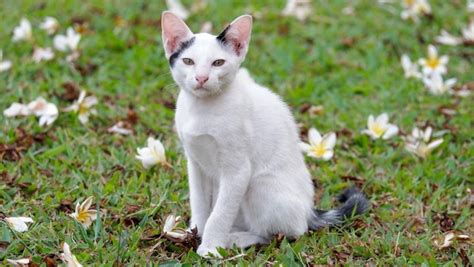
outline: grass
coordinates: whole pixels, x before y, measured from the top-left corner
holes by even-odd
[[[419,81],[404,79],[398,58],[405,52],[413,59],[424,57],[427,47],[443,27],[456,33],[469,22],[464,1],[431,1],[434,15],[432,19],[425,18],[418,24],[400,20],[400,5],[381,6],[370,0],[351,1],[355,15],[343,15],[341,10],[348,5],[347,1],[315,1],[315,14],[305,23],[278,15],[285,1],[210,1],[208,8],[186,20],[195,32],[207,20],[213,21],[215,34],[235,17],[246,12],[261,13],[255,22],[250,50],[244,65],[258,81],[280,94],[291,107],[298,122],[325,132],[339,132],[335,158],[328,162],[306,161],[317,185],[317,207],[328,208],[335,206],[334,195],[354,183],[361,186],[373,204],[370,214],[352,220],[339,228],[309,233],[294,242],[278,237],[270,245],[246,250],[228,250],[226,259],[209,261],[200,258],[192,249],[159,237],[164,218],[171,213],[182,216],[187,221],[190,215],[185,159],[173,126],[173,103],[178,92],[171,77],[161,44],[159,21],[165,3],[137,1],[26,1],[1,1],[0,48],[4,50],[4,57],[13,61],[14,67],[8,72],[0,73],[0,109],[4,110],[13,102],[27,102],[41,96],[63,108],[71,104],[59,96],[64,92],[63,83],[70,83],[99,97],[98,114],[84,127],[72,113],[62,113],[52,127],[40,128],[33,117],[8,119],[0,115],[0,143],[12,144],[24,134],[37,137],[18,161],[0,160],[0,216],[32,216],[35,222],[26,233],[14,233],[0,220],[0,261],[31,256],[36,263],[45,265],[44,258],[54,260],[60,252],[62,242],[68,242],[79,261],[85,265],[104,266],[171,264],[193,264],[258,265],[280,263],[290,266],[307,264],[396,265],[459,265],[474,260],[472,246],[455,243],[450,249],[438,250],[432,240],[451,230],[473,235],[472,196],[467,189],[473,189],[473,96],[461,99],[450,96],[431,96]],[[88,25],[80,43],[81,56],[74,68],[60,52],[52,62],[34,63],[30,58],[32,43],[11,43],[11,32],[23,16],[31,20],[36,44],[43,47],[52,46],[52,39],[36,27],[45,16],[57,17],[61,25],[60,33],[77,21]],[[365,127],[368,115],[389,112],[392,121],[407,133],[415,126],[432,125],[436,131],[445,131],[443,144],[426,160],[419,160],[404,150],[401,136],[385,141],[373,141],[359,132]],[[160,168],[145,170],[135,158],[136,148],[144,145],[150,134],[163,140],[172,169]],[[450,56],[448,77],[456,77],[460,83],[468,83],[474,76],[472,47],[439,47],[440,52]],[[87,231],[67,215],[75,203],[93,195],[104,215]],[[121,136],[108,134],[106,129],[127,116],[130,109],[139,116],[132,136]],[[313,116],[299,111],[305,103],[325,106],[322,114]],[[453,117],[442,116],[438,108],[447,106],[457,111]]]

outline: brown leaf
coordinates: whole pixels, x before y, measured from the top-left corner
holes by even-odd
[[[287,23],[283,24],[279,24],[277,30],[278,34],[281,36],[287,36],[290,30],[289,24]]]
[[[138,205],[129,204],[128,206],[127,204],[125,208],[127,213],[129,214],[134,213],[140,210],[142,208],[140,207],[142,206]]]
[[[11,185],[14,181],[17,178],[13,176],[10,176],[7,171],[3,171],[1,172],[0,173],[0,180],[3,184],[4,183],[8,185]]]
[[[9,242],[4,241],[0,241],[0,252],[2,252],[6,251],[8,247],[10,244]]]
[[[0,143],[0,160],[17,161],[21,159],[23,153],[31,147],[33,143],[43,143],[48,136],[49,138],[49,134],[45,133],[41,133],[34,135],[28,134],[25,130],[21,128],[17,128],[15,131],[15,140],[13,144],[8,144]]]
[[[357,186],[358,188],[362,188],[365,182],[366,181],[362,178],[350,175],[344,175],[346,176],[341,176],[341,179],[345,181],[346,182],[351,182]]]
[[[54,254],[49,254],[43,257],[43,261],[46,265],[48,267],[54,267],[58,266],[57,260],[58,261],[60,259],[58,255]]]
[[[60,205],[59,205],[58,209],[64,212],[66,212],[68,213],[73,211],[74,210],[73,203],[71,200],[67,199],[64,199],[60,201]]]
[[[160,99],[158,102],[165,107],[171,110],[175,110],[176,108],[175,101],[171,99]]]
[[[353,37],[346,37],[341,40],[341,44],[346,48],[350,48],[351,47],[357,42],[357,38]]]
[[[301,141],[306,142],[308,142],[308,132],[309,130],[307,126],[302,123],[298,123],[297,126],[299,130],[299,133]]]
[[[174,243],[174,244],[187,249],[194,249],[194,250],[198,248],[200,242],[200,238],[198,236],[198,232],[196,227],[192,229],[191,228],[191,233],[187,232],[186,238],[182,239],[174,238],[170,236],[166,235],[164,235],[165,238]]]
[[[465,266],[472,266],[471,262],[467,254],[465,249],[460,248],[458,252],[459,255],[462,261],[464,267]]]
[[[307,112],[311,107],[311,104],[307,103],[304,103],[300,106],[299,111],[302,115],[303,114]]]
[[[444,213],[440,214],[438,213],[433,216],[433,221],[438,223],[442,232],[448,232],[453,230],[455,223],[454,219],[450,218],[445,211]]]
[[[133,125],[137,124],[139,120],[139,116],[138,115],[133,107],[129,107],[129,110],[127,112],[127,117],[126,121]]]
[[[339,251],[335,249],[332,250],[332,255],[334,256],[337,263],[343,264],[347,262],[351,255],[345,252]]]
[[[61,85],[64,90],[64,92],[63,93],[58,95],[59,94],[55,95],[62,100],[70,102],[72,102],[79,98],[80,93],[80,89],[78,85],[72,82],[66,82]]]
[[[85,64],[81,64],[77,62],[75,62],[73,66],[81,75],[83,77],[89,76],[90,75],[95,72],[98,68],[98,65],[90,62]]]

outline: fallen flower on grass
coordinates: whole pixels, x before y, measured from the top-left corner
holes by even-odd
[[[77,50],[78,45],[81,38],[80,34],[75,32],[75,30],[71,27],[70,26],[67,30],[66,35],[56,35],[53,40],[54,46],[57,50],[65,52],[73,52]]]
[[[425,0],[403,0],[402,3],[403,10],[401,14],[402,19],[406,20],[407,19],[411,19],[416,22],[419,20],[419,16],[424,15],[430,15],[431,13],[431,7],[427,1]]]
[[[71,111],[77,113],[80,121],[82,124],[86,124],[89,120],[89,117],[92,113],[93,115],[97,114],[97,110],[93,108],[91,108],[99,102],[95,96],[87,96],[86,98],[86,91],[81,91],[81,92],[77,101],[75,102],[70,106],[65,109],[66,112]]]
[[[3,60],[3,52],[4,51],[0,50],[0,73],[8,70],[12,67],[12,62],[8,60]]]
[[[3,112],[4,116],[8,117],[23,116],[27,116],[31,114],[31,112],[27,105],[15,102],[11,104],[9,108],[8,108]]]
[[[22,18],[20,22],[20,25],[14,28],[12,40],[13,42],[24,41],[28,41],[32,39],[32,32],[31,25],[28,19],[24,18]]]
[[[172,238],[182,240],[186,238],[187,234],[187,232],[183,229],[177,228],[176,226],[179,220],[180,220],[180,216],[176,217],[173,215],[168,215],[166,219],[165,218],[165,223],[163,227],[163,231],[164,235]]]
[[[35,49],[32,57],[35,62],[38,63],[42,61],[48,61],[54,58],[54,53],[52,49],[53,48],[45,48],[37,47]]]
[[[428,49],[428,56],[429,57],[420,59],[419,62],[420,65],[423,66],[423,73],[426,75],[435,74],[433,73],[440,74],[444,74],[448,71],[446,66],[449,60],[449,56],[438,56],[438,52],[435,46],[429,44]]]
[[[30,262],[30,259],[28,258],[25,258],[16,260],[8,259],[7,258],[7,262],[11,264],[16,267],[24,267],[29,266]]]
[[[444,81],[441,75],[436,73],[429,76],[424,77],[423,80],[425,86],[429,91],[431,93],[434,95],[440,95],[446,93],[452,93],[453,91],[452,89],[454,85],[455,85],[457,80],[454,78]]]
[[[402,67],[404,71],[405,78],[415,78],[420,79],[422,76],[422,74],[420,73],[418,64],[412,62],[408,55],[404,54],[403,56],[402,54],[401,61]]]
[[[326,161],[332,158],[334,154],[333,150],[336,143],[336,134],[332,132],[327,134],[323,136],[315,129],[311,128],[308,133],[309,144],[305,143],[304,142],[300,143],[300,147],[308,156],[313,157],[317,159],[321,159]]]
[[[474,21],[471,21],[466,28],[462,29],[462,37],[457,37],[452,35],[446,31],[442,30],[440,35],[436,37],[436,41],[441,44],[447,45],[456,46],[463,44],[467,46],[472,45],[474,45]]]
[[[60,256],[61,260],[67,264],[67,267],[82,267],[82,265],[78,262],[77,258],[73,255],[68,244],[65,241],[63,244],[63,252]]]
[[[470,240],[470,236],[466,234],[460,234],[453,232],[448,232],[443,236],[441,240],[435,240],[434,242],[435,246],[439,249],[444,249],[452,246],[455,240],[456,241],[460,243],[466,242]]]
[[[129,135],[133,133],[133,131],[134,130],[130,129],[130,124],[122,121],[119,121],[107,130],[110,133],[117,133],[123,135]]]
[[[57,108],[55,104],[47,102],[44,98],[40,97],[37,98],[37,99],[29,103],[27,107],[32,113],[40,118],[39,121],[39,125],[42,126],[47,125],[51,125],[57,118],[59,113]]]
[[[398,128],[396,125],[388,123],[389,118],[387,113],[383,113],[374,119],[374,115],[370,115],[368,119],[368,129],[363,130],[362,132],[368,135],[373,139],[376,139],[381,138],[385,140],[390,138],[398,134]]]
[[[463,42],[467,45],[474,45],[474,20],[470,22],[467,27],[462,30]]]
[[[430,142],[433,131],[431,127],[427,127],[424,131],[416,127],[412,131],[411,135],[406,138],[406,144],[405,146],[406,150],[421,158],[425,158],[437,147],[443,142],[442,138]]]
[[[165,151],[164,147],[160,141],[160,140],[149,137],[147,140],[147,147],[141,148],[137,148],[137,153],[136,158],[141,161],[144,168],[148,169],[157,164],[163,164],[164,166],[171,167],[171,166],[166,160]]]
[[[18,232],[24,232],[28,230],[28,226],[27,223],[32,223],[34,222],[32,218],[28,217],[6,217],[5,220],[10,228]]]
[[[93,197],[89,197],[81,204],[77,203],[75,208],[75,212],[71,214],[68,215],[73,218],[77,221],[86,229],[92,224],[92,222],[96,220],[98,215],[98,211],[93,209],[89,209],[92,203]]]
[[[44,21],[41,23],[39,27],[47,32],[48,35],[51,35],[55,33],[59,28],[59,24],[57,20],[55,18],[51,17],[47,16],[49,17],[45,17]]]
[[[312,14],[312,10],[311,1],[309,0],[287,0],[286,6],[285,7],[282,12],[283,17],[284,16],[295,16],[298,20],[303,21]]]
[[[463,42],[462,38],[456,37],[452,35],[445,30],[442,30],[440,35],[435,38],[436,42],[440,44],[446,45],[455,46],[462,44]]]
[[[179,0],[166,0],[166,4],[169,10],[170,11],[182,19],[185,20],[190,16],[189,12],[182,4]]]

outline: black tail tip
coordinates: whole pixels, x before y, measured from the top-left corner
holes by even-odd
[[[353,215],[357,215],[365,213],[370,207],[370,203],[367,199],[365,195],[356,188],[352,187],[347,189],[340,195],[339,194],[338,200],[343,204],[340,208],[341,214],[345,217],[352,217]]]

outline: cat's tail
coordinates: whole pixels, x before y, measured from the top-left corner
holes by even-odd
[[[314,210],[314,215],[311,219],[309,223],[309,228],[312,230],[317,230],[324,227],[337,225],[343,222],[345,218],[349,218],[356,215],[362,214],[368,210],[370,206],[370,204],[365,195],[355,188],[349,188],[342,193],[338,198],[338,199],[341,204],[338,208],[326,211],[318,210]]]

